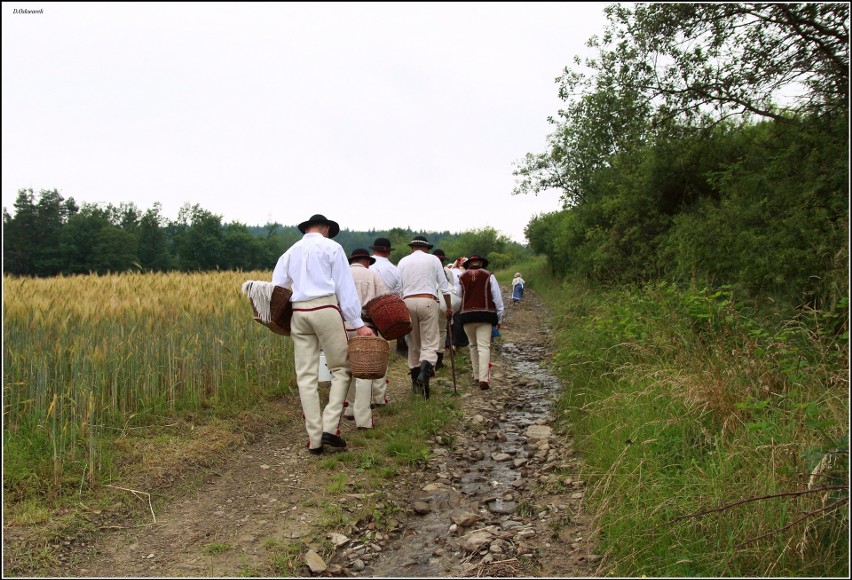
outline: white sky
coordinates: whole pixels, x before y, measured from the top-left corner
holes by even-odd
[[[260,226],[271,221],[293,226],[319,212],[350,230],[399,228],[457,232],[489,226],[522,243],[523,229],[534,215],[559,209],[559,192],[513,197],[513,164],[527,153],[543,152],[551,126],[545,120],[562,106],[555,81],[575,55],[587,55],[586,40],[603,32],[605,2],[343,3],[146,3],[2,2],[2,203],[11,214],[18,189],[55,189],[79,203],[134,203],[144,212],[159,200],[166,218],[175,219],[181,204],[196,204],[228,221]],[[16,9],[44,10],[39,14],[12,13]]]

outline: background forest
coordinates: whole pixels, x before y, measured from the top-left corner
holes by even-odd
[[[37,195],[31,190],[21,189],[15,202],[13,216],[3,207],[4,272],[11,275],[38,276],[117,273],[126,271],[191,272],[222,270],[272,270],[279,256],[302,236],[296,225],[309,216],[304,216],[291,225],[272,223],[261,226],[250,226],[237,222],[223,223],[222,218],[197,205],[184,204],[174,221],[163,216],[159,204],[143,212],[132,201],[116,206],[85,203],[80,208],[72,198],[65,199],[57,190],[43,190]],[[459,256],[475,252],[486,256],[500,267],[530,254],[528,249],[492,228],[485,227],[460,233],[440,232],[418,232],[405,228],[397,228],[387,231],[353,231],[343,228],[335,238],[348,253],[357,248],[368,248],[377,237],[387,237],[394,245],[391,260],[395,263],[411,250],[406,244],[416,235],[423,235],[438,248],[444,249],[448,256]]]

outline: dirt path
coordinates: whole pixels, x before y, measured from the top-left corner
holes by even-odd
[[[572,449],[570,434],[555,434],[536,441],[527,436],[530,424],[506,427],[506,421],[520,392],[537,388],[546,380],[541,375],[548,359],[549,339],[546,310],[532,291],[521,305],[512,305],[509,296],[502,335],[494,349],[493,388],[485,392],[473,387],[468,376],[457,376],[465,421],[451,433],[452,444],[435,440],[432,460],[425,468],[404,470],[381,490],[371,486],[367,471],[339,463],[349,479],[345,489],[329,492],[335,472],[321,463],[328,458],[309,456],[303,448],[305,437],[300,408],[280,408],[288,418],[281,430],[265,434],[249,446],[235,450],[227,466],[188,496],[180,497],[140,527],[107,533],[71,557],[65,575],[97,577],[226,576],[395,576],[398,569],[408,576],[593,576],[599,558],[593,555],[587,541],[587,517],[583,508],[583,483],[577,475],[579,462]],[[344,530],[335,529],[335,513],[353,511],[370,498],[391,515],[387,531],[371,529],[370,522],[361,522]],[[391,401],[413,396],[407,377],[392,376],[389,392]],[[423,542],[424,558],[413,562],[404,549],[416,539]],[[506,434],[516,444],[509,458],[493,459],[500,443],[509,444]],[[344,421],[342,435],[357,447],[354,424]],[[311,560],[313,571],[305,564],[305,552],[310,548],[325,556],[319,561]],[[491,534],[474,547],[464,541],[476,531]],[[527,416],[526,423],[548,427],[552,417]],[[518,368],[518,353],[536,353]],[[435,380],[450,380],[449,364]],[[498,482],[500,469],[512,482]],[[489,482],[502,488],[489,490]]]

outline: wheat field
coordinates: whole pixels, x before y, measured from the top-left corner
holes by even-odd
[[[94,456],[98,435],[152,423],[186,412],[214,408],[223,413],[249,407],[263,397],[276,396],[295,391],[291,340],[273,333],[252,319],[252,308],[240,289],[245,280],[269,280],[269,272],[164,273],[130,273],[47,278],[19,278],[4,276],[3,375],[4,450],[48,449],[56,480],[67,462],[86,461],[91,479],[97,466]],[[36,441],[49,441],[49,445],[37,446]]]

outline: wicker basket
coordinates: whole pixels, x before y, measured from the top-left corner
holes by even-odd
[[[391,340],[403,337],[413,329],[409,311],[401,296],[395,293],[388,293],[372,299],[365,306],[368,317],[372,320],[381,335],[387,340]]]
[[[292,290],[276,285],[273,290],[270,301],[270,308],[271,320],[267,323],[262,320],[254,303],[251,299],[249,300],[254,314],[254,320],[270,329],[274,333],[287,336],[291,335],[290,324],[292,313],[292,304],[289,299],[292,295]]]
[[[349,339],[348,346],[349,360],[353,377],[363,379],[378,379],[384,377],[387,371],[390,348],[388,343],[384,338],[367,336],[355,336]]]

